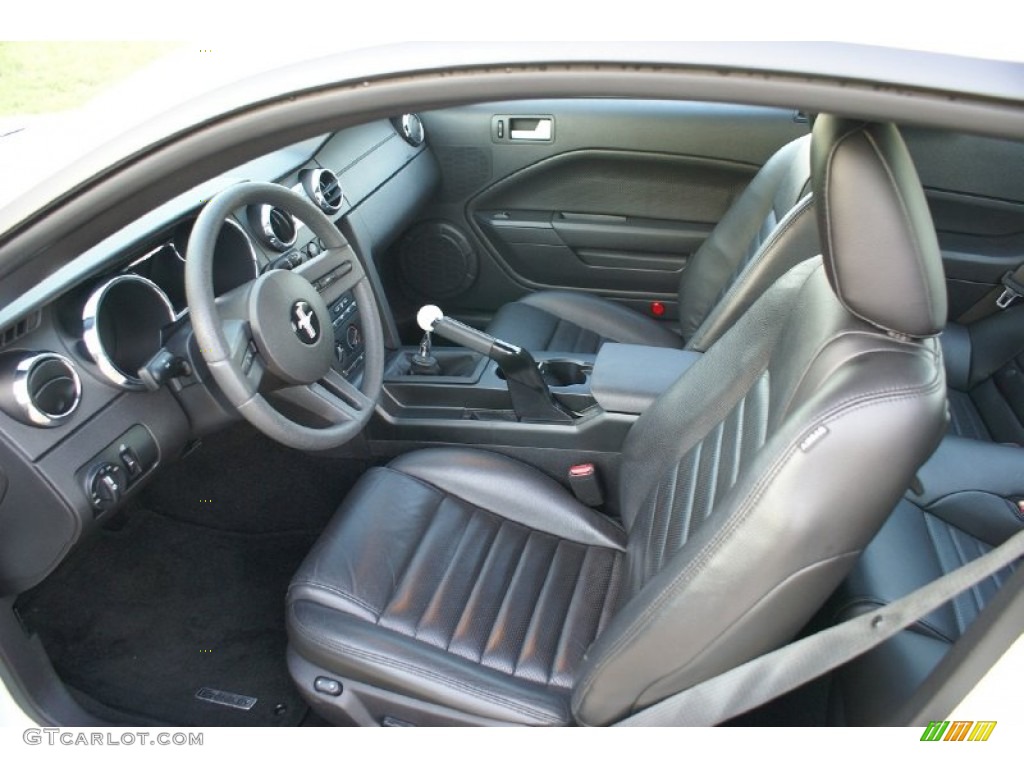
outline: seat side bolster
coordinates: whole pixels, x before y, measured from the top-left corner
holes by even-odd
[[[564,487],[525,464],[496,453],[456,448],[425,449],[399,458],[389,464],[389,469],[417,479],[443,492],[485,509],[498,510],[508,520],[554,536],[587,545],[625,551],[626,535],[622,528],[603,515],[577,501]],[[502,478],[503,482],[494,483],[496,477]]]
[[[748,266],[744,269],[709,313],[688,341],[687,349],[705,351],[723,335],[752,305],[769,287],[794,266],[817,255],[821,250],[812,198],[808,196],[802,199],[780,222]]]

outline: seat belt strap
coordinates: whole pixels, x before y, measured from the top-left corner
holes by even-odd
[[[1024,262],[1015,269],[1006,272],[1001,279],[1000,284],[988,291],[983,297],[957,318],[956,323],[967,325],[1009,307],[1018,299],[1024,297]]]
[[[615,724],[627,727],[662,726],[709,726],[718,724],[762,705],[821,676],[875,647],[922,618],[958,594],[1012,563],[1024,554],[1024,530],[988,553],[888,605],[807,637],[727,671],[684,691],[675,694]]]

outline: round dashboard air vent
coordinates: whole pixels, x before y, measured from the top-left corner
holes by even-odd
[[[300,179],[307,196],[324,212],[330,215],[338,212],[342,204],[342,189],[338,177],[329,169],[306,169],[300,173]]]
[[[16,352],[0,356],[0,407],[10,415],[26,424],[43,427],[54,427],[66,422],[78,407],[81,396],[81,381],[73,363],[62,355],[50,352]]]
[[[396,129],[403,138],[412,146],[419,146],[425,141],[425,129],[421,119],[416,113],[407,113],[393,120]]]
[[[247,214],[251,228],[264,243],[275,250],[283,252],[293,245],[296,240],[297,230],[294,220],[290,214],[283,209],[267,204],[249,207]]]

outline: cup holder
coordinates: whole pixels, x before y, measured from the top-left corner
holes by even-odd
[[[565,387],[581,385],[586,383],[589,374],[593,368],[591,364],[585,364],[573,361],[559,360],[538,362],[538,369],[542,377],[549,387]],[[500,368],[495,372],[499,378],[506,379]]]
[[[538,367],[542,376],[549,386],[556,387],[564,387],[584,384],[587,380],[588,367],[574,361],[542,361]]]

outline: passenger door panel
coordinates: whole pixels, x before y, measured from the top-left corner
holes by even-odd
[[[442,190],[409,233],[385,258],[386,270],[397,277],[391,285],[405,298],[404,320],[424,301],[437,301],[446,311],[479,326],[485,324],[496,309],[532,290],[552,288],[588,291],[645,310],[655,298],[667,306],[666,318],[676,318],[676,290],[688,260],[762,165],[782,145],[807,131],[794,111],[715,104],[613,100],[546,100],[466,106],[422,114],[441,172]],[[439,247],[459,256],[448,263],[439,253],[426,254],[430,232],[452,234],[452,225],[462,232],[459,248]],[[452,271],[451,291],[438,290],[437,268]],[[454,272],[473,273],[471,285],[456,284]],[[427,262],[438,265],[429,275],[421,271]]]
[[[1024,147],[1019,142],[916,128],[903,128],[903,134],[924,186],[943,255],[949,301],[949,318],[954,321],[998,285],[1003,274],[1024,262]]]

